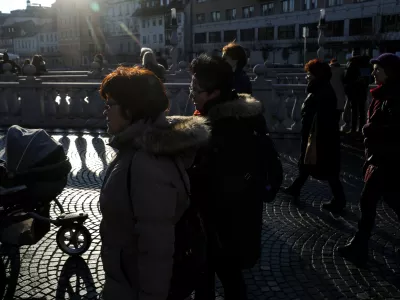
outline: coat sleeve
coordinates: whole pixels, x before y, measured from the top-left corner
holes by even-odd
[[[138,277],[140,289],[139,296],[139,300],[165,300],[168,295],[172,273],[174,248],[175,234],[175,212],[177,204],[178,194],[178,190],[172,184],[170,180],[170,176],[166,176],[163,166],[158,165],[158,159],[144,154],[141,155],[137,154],[132,164],[131,170],[132,174],[131,199],[132,199],[136,223],[135,228],[135,233],[138,237]]]

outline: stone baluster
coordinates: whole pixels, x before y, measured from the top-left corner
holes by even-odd
[[[276,132],[282,133],[287,131],[286,121],[288,118],[288,114],[287,109],[286,100],[291,92],[292,91],[284,90],[279,89],[281,90],[275,90],[275,97],[277,97],[278,101],[276,115],[275,115],[277,122],[275,129]]]
[[[341,131],[346,132],[350,131],[352,126],[351,121],[352,117],[351,116],[351,106],[350,102],[346,96],[346,101],[343,114],[341,119],[343,120],[341,127]]]
[[[13,88],[9,89],[9,93],[10,92],[8,97],[7,98],[8,102],[8,106],[9,114],[12,116],[16,116],[20,115],[21,111],[21,99],[18,92],[14,89]]]
[[[300,133],[302,125],[301,122],[301,109],[306,96],[305,88],[303,89],[298,89],[294,90],[295,100],[293,107],[291,116],[293,121],[293,123],[291,127],[292,132],[296,133]]]
[[[82,118],[83,112],[83,102],[86,95],[85,91],[81,89],[77,88],[71,88],[68,92],[69,99],[70,103],[70,115],[68,116],[75,118]]]
[[[57,115],[57,111],[58,105],[56,102],[56,97],[57,99],[58,94],[57,90],[54,88],[46,88],[44,91],[44,109],[46,118],[50,117],[50,119],[52,119]]]
[[[65,117],[69,115],[70,106],[69,105],[69,99],[67,99],[68,89],[67,87],[61,87],[60,89],[59,87],[59,92],[57,98],[58,105],[57,114],[60,117]]]
[[[105,104],[99,93],[97,88],[92,88],[90,89],[86,89],[86,96],[83,100],[83,109],[84,115],[88,117],[84,124],[86,128],[102,128],[106,126],[106,120],[104,114],[103,116]],[[82,97],[85,97],[85,92],[82,92]]]

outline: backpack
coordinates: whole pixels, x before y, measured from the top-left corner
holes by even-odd
[[[175,247],[173,269],[169,293],[168,300],[184,299],[191,295],[200,279],[206,263],[207,241],[204,224],[202,219],[196,206],[190,201],[189,206],[175,225]],[[175,160],[173,161],[178,171],[186,192],[189,198],[191,197],[189,190],[184,180],[183,175]],[[130,198],[131,176],[130,171],[133,157],[128,169],[127,184],[129,198]],[[132,212],[133,210],[132,201],[130,201]]]

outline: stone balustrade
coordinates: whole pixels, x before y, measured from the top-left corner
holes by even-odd
[[[104,103],[99,94],[100,79],[93,83],[86,80],[79,82],[67,82],[49,81],[30,76],[26,76],[14,81],[0,81],[0,126],[4,127],[14,124],[30,127],[55,128],[80,128],[101,129],[105,127],[105,120],[103,115]],[[301,108],[306,96],[306,84],[298,80],[288,83],[278,83],[274,80],[265,80],[265,66],[259,65],[254,68],[255,79],[252,80],[253,96],[262,102],[265,108],[265,115],[270,131],[280,134],[299,134],[301,127]],[[189,81],[183,82],[183,80],[179,83],[167,82],[165,86],[170,102],[169,115],[191,115],[195,109],[189,98]],[[349,119],[345,118],[341,125],[345,124],[344,128],[348,128]],[[292,77],[300,79],[304,74],[294,73]],[[174,75],[178,82],[180,77],[184,75],[178,72]],[[347,105],[347,112],[343,115],[348,116],[349,105]],[[291,77],[285,73],[286,78]],[[72,76],[83,76],[81,75],[68,75]]]

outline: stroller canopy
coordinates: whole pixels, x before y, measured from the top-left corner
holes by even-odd
[[[61,147],[63,146],[47,134],[46,130],[40,129],[27,129],[13,124],[8,130],[5,142],[5,150],[2,159],[6,161],[7,169],[10,172],[16,173],[20,172],[27,171]]]

